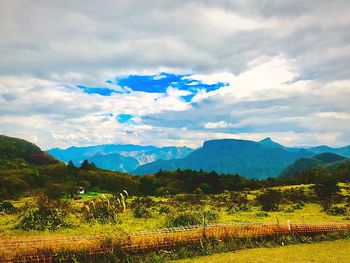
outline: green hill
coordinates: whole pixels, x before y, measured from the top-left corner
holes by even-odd
[[[0,167],[10,167],[14,168],[19,166],[20,167],[27,166],[30,164],[46,165],[53,164],[59,162],[57,160],[47,153],[42,151],[39,147],[34,144],[22,139],[15,138],[3,135],[0,135]]]
[[[316,155],[311,158],[300,158],[290,165],[289,165],[280,173],[279,177],[281,177],[281,178],[294,176],[302,172],[316,167],[325,165],[330,164],[341,161],[347,159],[344,157],[333,153],[329,153],[327,152],[325,153],[321,153]]]
[[[346,159],[329,164],[325,166],[325,171],[331,174],[337,178],[342,181],[350,181],[350,158],[348,159]]]
[[[324,163],[331,163],[343,160],[347,159],[346,158],[340,155],[328,152],[323,152],[325,153],[321,153],[314,156],[313,158],[318,160]]]
[[[93,164],[86,167],[80,168],[72,166],[68,166],[64,163],[57,160],[34,144],[21,139],[0,135],[0,200],[17,197],[30,191],[37,191],[50,193],[55,192],[76,193],[79,186],[83,186],[88,187],[94,190],[106,190],[115,192],[127,189],[132,193],[137,191],[137,180],[132,175],[98,169]]]

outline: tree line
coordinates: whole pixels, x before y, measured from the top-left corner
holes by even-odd
[[[61,162],[48,165],[35,165],[28,167],[12,169],[2,169],[0,172],[0,200],[13,198],[25,193],[38,192],[46,192],[50,195],[57,196],[64,194],[71,196],[76,195],[79,187],[83,187],[87,190],[105,192],[119,192],[126,189],[133,195],[144,195],[163,196],[184,193],[192,194],[198,188],[206,194],[212,194],[221,193],[226,190],[233,191],[252,190],[284,185],[303,184],[321,184],[326,180],[328,185],[332,182],[350,182],[350,170],[348,166],[340,167],[336,170],[328,173],[324,168],[320,167],[308,170],[292,177],[282,178],[269,178],[261,180],[255,179],[249,179],[236,174],[219,174],[214,171],[208,172],[201,170],[197,171],[188,169],[184,170],[166,171],[159,170],[156,174],[141,176],[136,176],[125,173],[109,171],[97,168],[94,164],[84,160],[78,168],[70,161],[67,165]]]

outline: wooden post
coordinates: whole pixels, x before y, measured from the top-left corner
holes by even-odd
[[[287,220],[287,222],[288,230],[291,231],[291,229],[290,220]]]

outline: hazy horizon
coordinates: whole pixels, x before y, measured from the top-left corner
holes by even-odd
[[[60,148],[62,147],[56,147],[45,149],[41,149],[45,151],[56,149],[67,150],[68,148],[77,147],[77,148],[82,147],[92,147],[104,145],[135,145],[147,147],[147,146],[154,147],[162,148],[163,147],[186,147],[191,148],[194,150],[203,146],[204,142],[212,140],[221,140],[225,139],[240,140],[246,140],[250,141],[259,142],[265,139],[270,139],[274,142],[290,148],[308,148],[320,146],[327,146],[335,148],[339,148],[343,147],[350,146],[350,144],[343,145],[339,146],[335,146],[323,144],[311,145],[285,145],[280,143],[269,137],[267,137],[260,140],[255,140],[241,139],[235,138],[211,139],[205,140],[200,144],[196,146],[180,145],[159,145],[143,144],[139,144],[109,143],[94,144],[80,145],[82,146],[73,145],[66,147]],[[23,139],[25,138],[21,138],[19,139]]]

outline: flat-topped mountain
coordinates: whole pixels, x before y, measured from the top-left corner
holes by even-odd
[[[169,168],[192,169],[197,170],[202,169],[205,171],[215,171],[221,173],[236,173],[249,178],[264,178],[277,176],[281,171],[285,167],[299,158],[304,157],[309,157],[315,154],[306,149],[288,148],[272,141],[268,138],[258,142],[244,140],[230,139],[212,140],[204,142],[202,147],[194,151],[184,158],[180,160],[156,161],[152,163],[146,164],[139,167],[133,172],[136,174],[145,174],[154,173],[161,169],[165,170]]]

